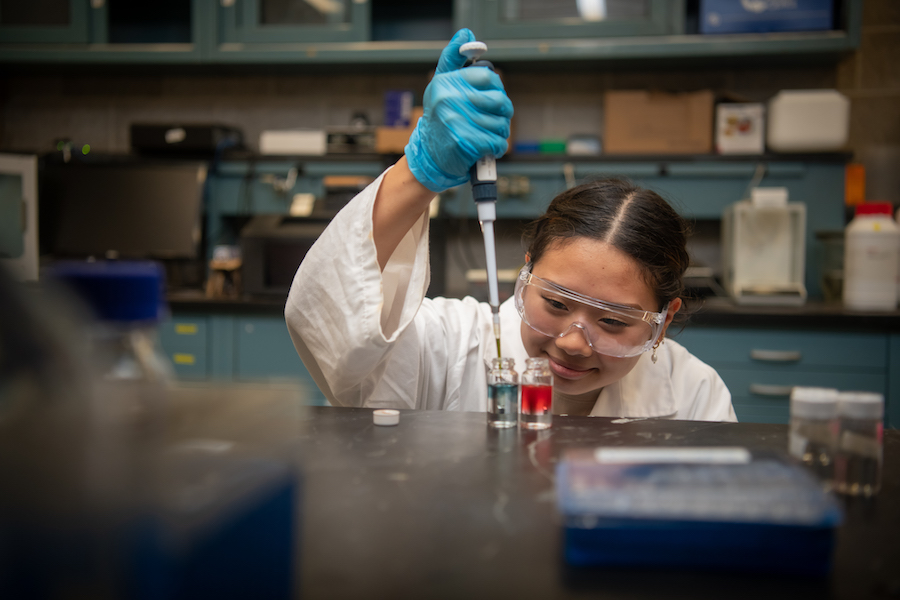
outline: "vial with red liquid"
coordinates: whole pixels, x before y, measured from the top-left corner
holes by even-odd
[[[521,387],[520,426],[528,429],[546,429],[551,427],[552,415],[553,378],[548,359],[542,358],[527,358],[526,363],[526,369],[522,376]]]

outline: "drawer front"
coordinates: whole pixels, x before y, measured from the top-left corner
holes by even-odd
[[[739,420],[747,422],[778,423],[788,424],[789,418],[790,391],[793,386],[806,386],[829,387],[841,390],[868,391],[886,393],[887,377],[880,373],[862,373],[831,370],[819,371],[791,371],[779,369],[758,369],[718,368],[718,372],[725,382],[732,395],[732,400]]]
[[[794,370],[803,370],[809,367],[882,372],[887,368],[887,336],[883,334],[800,331],[689,328],[673,337],[700,359],[715,367],[737,365]]]
[[[160,325],[160,342],[179,379],[194,380],[208,379],[208,318],[204,316],[176,316]]]

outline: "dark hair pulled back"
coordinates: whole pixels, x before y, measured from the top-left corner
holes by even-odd
[[[606,242],[634,259],[641,267],[647,284],[653,289],[659,303],[659,310],[669,302],[682,296],[684,289],[683,276],[689,263],[686,241],[689,230],[688,223],[657,193],[637,186],[623,179],[601,179],[580,185],[560,193],[551,202],[545,214],[527,226],[523,238],[531,263],[536,263],[553,244],[577,238],[586,238]]]

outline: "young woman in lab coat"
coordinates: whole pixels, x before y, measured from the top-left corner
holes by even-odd
[[[506,150],[513,107],[498,76],[489,69],[464,66],[458,47],[476,38],[465,28],[450,41],[424,94],[424,110],[403,156],[337,215],[298,268],[285,308],[286,321],[296,349],[311,374],[332,405],[472,411],[487,410],[486,370],[497,353],[489,304],[472,299],[424,298],[429,282],[428,207],[436,192],[467,182],[469,167],[484,155],[501,156]],[[514,297],[501,304],[501,351],[522,369],[528,356],[547,357],[554,375],[554,414],[736,421],[729,392],[717,373],[673,340],[664,340],[665,331],[681,307],[682,276],[688,264],[683,219],[657,194],[620,181],[602,181],[578,186],[559,195],[529,232],[530,243]]]

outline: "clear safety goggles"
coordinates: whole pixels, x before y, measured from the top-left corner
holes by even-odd
[[[520,272],[515,287],[515,301],[518,312],[525,323],[537,332],[549,337],[560,338],[568,335],[574,328],[580,331],[595,353],[616,357],[630,357],[639,355],[653,347],[663,331],[668,305],[660,312],[651,312],[604,301],[583,295],[533,275],[529,263]]]

